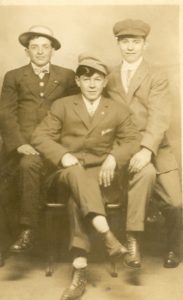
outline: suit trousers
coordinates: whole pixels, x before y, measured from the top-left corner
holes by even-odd
[[[32,227],[36,227],[38,222],[38,218],[40,203],[41,190],[42,182],[42,178],[44,174],[44,165],[42,160],[39,155],[25,155],[21,157],[19,165],[19,180],[18,185],[19,183],[20,206],[20,224],[25,225]]]
[[[158,174],[154,190],[153,200],[160,210],[165,218],[165,222],[167,233],[167,251],[173,250],[176,254],[179,250],[180,246],[181,231],[183,228],[182,223],[183,225],[182,204],[182,196],[180,180],[179,171],[176,169],[166,173]]]
[[[87,228],[88,223],[86,217],[91,213],[98,215],[102,215],[106,216],[105,203],[109,202],[112,203],[120,203],[122,191],[119,187],[119,181],[120,176],[115,176],[112,186],[105,188],[100,187],[99,182],[99,176],[100,166],[85,168],[77,165],[64,169],[60,170],[57,175],[57,184],[63,185],[64,183],[70,190],[70,195],[68,203],[69,212],[70,228],[70,248],[79,248],[89,252],[90,245]],[[120,175],[123,176],[123,172],[120,172]]]

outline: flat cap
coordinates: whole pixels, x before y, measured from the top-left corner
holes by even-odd
[[[96,56],[85,53],[83,53],[79,55],[78,60],[78,66],[85,66],[90,67],[106,75],[108,74],[108,69],[106,65],[97,57]]]
[[[22,33],[19,37],[19,42],[25,47],[27,47],[30,39],[35,37],[38,36],[46,37],[48,39],[52,42],[52,45],[55,50],[58,50],[61,46],[60,42],[55,38],[51,29],[45,26],[39,25],[34,25],[36,26],[32,26],[27,32]]]
[[[122,36],[126,36],[130,35],[135,36],[141,36],[145,37],[149,34],[150,30],[150,26],[146,23],[140,20],[130,19],[125,19],[127,20],[120,21],[115,24],[113,28],[113,32],[116,37]]]

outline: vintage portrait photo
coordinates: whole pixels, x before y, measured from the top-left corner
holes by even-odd
[[[183,228],[182,175],[182,58],[183,2],[176,0],[159,1],[111,0],[76,1],[54,0],[0,0],[0,195],[0,300],[93,300],[181,300],[183,295]]]

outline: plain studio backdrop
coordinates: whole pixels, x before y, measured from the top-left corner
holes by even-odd
[[[77,59],[79,54],[83,52],[90,52],[99,55],[111,68],[119,63],[121,58],[116,39],[114,38],[112,30],[114,24],[118,21],[127,18],[141,19],[147,22],[151,25],[151,32],[148,38],[149,46],[146,52],[146,58],[151,62],[162,67],[168,74],[170,85],[170,91],[173,103],[171,125],[169,132],[170,141],[179,164],[181,165],[181,137],[180,122],[181,118],[180,99],[180,64],[179,41],[179,15],[180,13],[178,5],[109,5],[62,5],[54,6],[50,5],[0,6],[0,18],[1,22],[0,31],[1,42],[0,51],[0,88],[4,76],[7,71],[21,66],[28,63],[28,59],[25,54],[24,49],[18,42],[18,36],[29,29],[33,25],[46,25],[52,29],[56,38],[60,40],[62,46],[60,50],[56,51],[52,61],[55,64],[61,65],[75,70],[77,66]]]

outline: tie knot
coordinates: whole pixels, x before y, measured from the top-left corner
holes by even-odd
[[[47,67],[42,67],[44,68],[34,68],[34,71],[36,75],[40,75],[41,73],[44,74],[49,73],[49,71]]]

